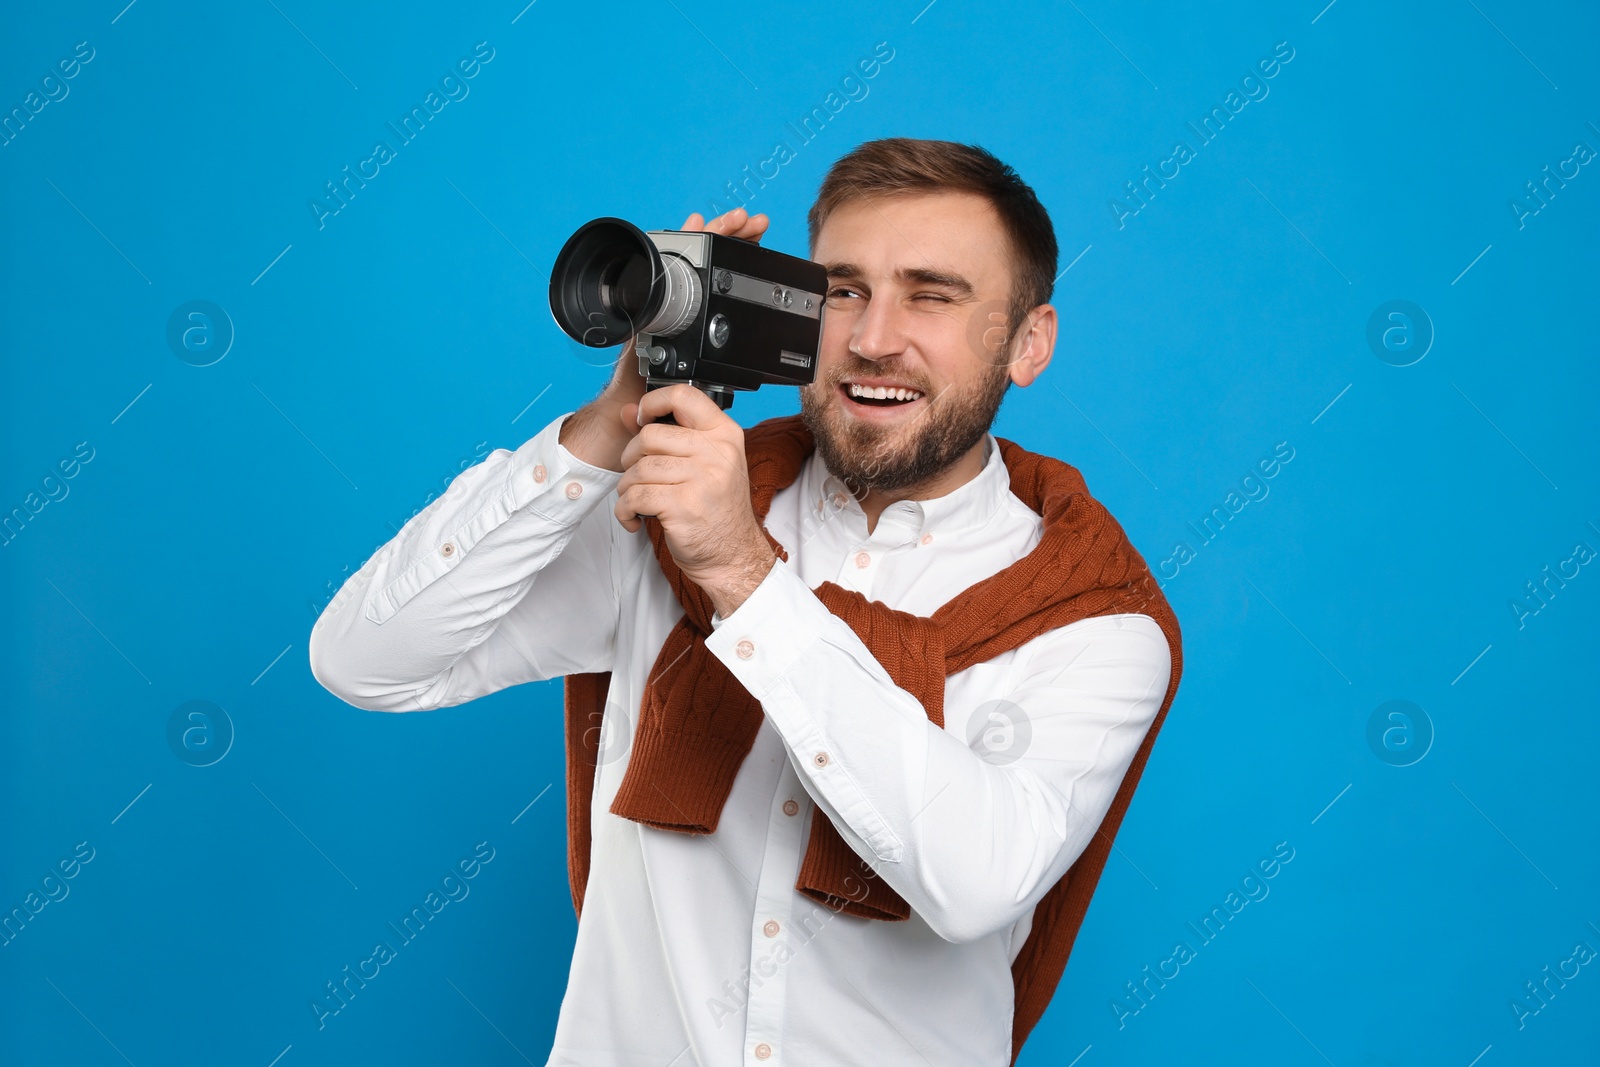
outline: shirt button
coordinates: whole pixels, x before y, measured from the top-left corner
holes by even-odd
[[[756,1045],[753,1051],[756,1058],[763,1060],[770,1058],[772,1054],[772,1050],[770,1045],[764,1042]]]
[[[792,799],[788,799],[783,803],[782,808],[786,816],[793,816],[797,814],[799,810],[799,806],[797,802]]]
[[[842,508],[846,501],[846,496],[841,492],[835,492],[832,497],[832,501],[835,506]]]
[[[452,542],[445,542],[440,548],[440,552],[443,557],[448,558],[452,557],[455,553],[456,549]]]
[[[735,651],[739,658],[744,659],[750,659],[754,653],[754,645],[749,639],[742,639],[735,645]]]
[[[583,486],[579,483],[575,481],[569,482],[565,488],[565,492],[568,498],[573,499],[577,499],[583,493]]]
[[[933,539],[932,533],[925,533],[921,539],[921,544],[926,545],[931,543]]]
[[[543,483],[547,477],[547,472],[545,466],[541,464],[535,466],[532,473],[533,479],[538,483]]]
[[[813,757],[812,761],[816,767],[821,768],[826,766],[829,761],[829,755],[824,751],[816,753]]]
[[[769,938],[777,936],[780,930],[780,926],[778,922],[774,920],[768,920],[763,927],[764,934]]]
[[[872,561],[870,553],[864,550],[857,553],[855,557],[855,562],[858,567],[863,569],[869,567]]]

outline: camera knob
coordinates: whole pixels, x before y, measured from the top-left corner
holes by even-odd
[[[656,345],[646,346],[644,351],[651,365],[658,366],[665,362],[667,355],[667,350],[662,346]]]
[[[731,290],[733,284],[733,280],[731,272],[724,270],[719,270],[716,275],[715,281],[715,285],[718,292],[726,294]]]
[[[720,349],[726,345],[731,332],[731,327],[725,316],[719,313],[712,317],[708,325],[708,338],[713,347]]]

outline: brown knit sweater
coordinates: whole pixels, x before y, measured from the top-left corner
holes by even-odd
[[[1177,620],[1139,553],[1107,510],[1091,496],[1076,468],[997,438],[1014,493],[1045,521],[1041,541],[1028,555],[949,601],[928,618],[905,613],[826,581],[814,591],[854,631],[898,686],[917,698],[932,722],[943,727],[944,678],[1086,617],[1140,612],[1155,619],[1169,641],[1172,666],[1166,694],[1097,832],[1077,860],[1036,906],[1030,933],[1012,967],[1014,985],[1013,1062],[1059,982],[1100,873],[1180,681],[1181,641]],[[705,646],[713,608],[708,595],[683,575],[670,554],[659,521],[644,520],[662,570],[686,612],[661,647],[640,708],[627,768],[610,812],[664,830],[701,834],[714,832],[734,779],[762,724],[761,706]],[[566,680],[565,730],[568,785],[569,875],[575,909],[580,915],[590,862],[590,813],[601,723],[610,674],[570,675]],[[910,907],[844,840],[827,817],[817,808],[795,889],[835,910],[867,919],[908,919]],[[777,492],[795,481],[814,443],[799,415],[766,420],[745,432],[745,448],[755,517],[763,521]],[[786,549],[767,533],[775,552],[787,562]]]

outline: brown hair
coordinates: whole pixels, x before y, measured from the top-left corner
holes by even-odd
[[[996,210],[1011,248],[1014,284],[1009,311],[1008,329],[1015,330],[1031,309],[1049,301],[1053,290],[1058,248],[1050,218],[1034,192],[1012,168],[981,147],[940,140],[889,138],[865,142],[837,160],[825,175],[808,217],[810,247],[814,251],[822,225],[835,210],[849,201],[908,193],[967,192],[985,197]]]

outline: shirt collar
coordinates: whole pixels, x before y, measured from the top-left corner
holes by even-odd
[[[942,496],[924,500],[901,500],[885,509],[880,516],[880,526],[886,522],[904,525],[916,539],[938,533],[953,533],[985,525],[1001,509],[1010,491],[1010,477],[994,435],[984,434],[985,464],[976,476]],[[815,519],[849,515],[865,534],[865,513],[841,480],[829,471],[818,453],[814,449],[805,466],[801,480],[801,488],[809,517]]]

